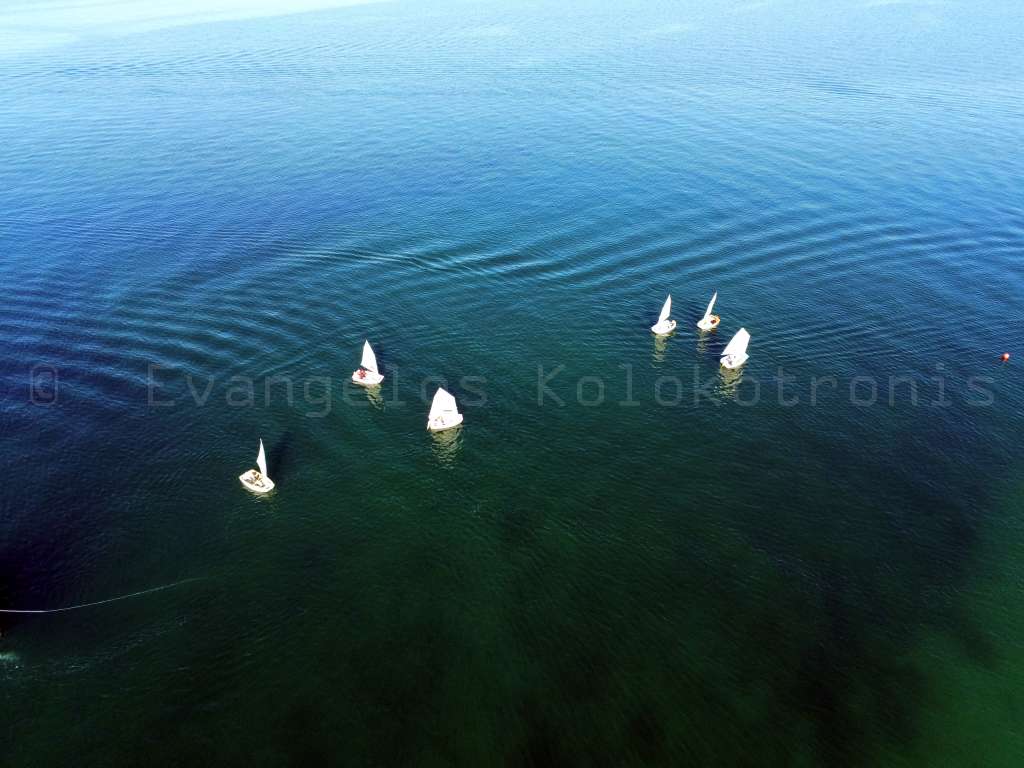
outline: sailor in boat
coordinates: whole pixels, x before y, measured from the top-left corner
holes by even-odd
[[[358,369],[352,374],[352,382],[368,388],[374,387],[380,384],[384,378],[379,372],[376,357],[368,341],[364,341],[362,358]]]
[[[721,365],[728,369],[736,369],[743,365],[749,358],[747,351],[750,339],[750,334],[745,328],[741,328],[730,341],[722,353],[720,360]]]
[[[671,312],[672,302],[671,295],[669,295],[664,304],[657,322],[651,327],[651,331],[657,336],[662,336],[667,335],[673,332],[677,326],[677,322],[669,318]]]
[[[459,426],[463,421],[463,416],[459,412],[454,397],[440,386],[434,395],[427,421],[427,429],[436,432]]]
[[[256,491],[263,492],[273,490],[274,484],[257,469],[250,470],[241,477],[243,484]]]
[[[257,468],[251,469],[241,475],[239,478],[243,485],[253,491],[259,493],[265,493],[273,490],[275,486],[274,482],[270,479],[267,473],[266,457],[262,440],[259,441],[259,451],[257,457]]]
[[[700,330],[707,331],[711,331],[718,327],[720,320],[720,316],[712,314],[712,311],[717,298],[717,292],[715,292],[712,297],[702,318],[698,321],[697,326]]]

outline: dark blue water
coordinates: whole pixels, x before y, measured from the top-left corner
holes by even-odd
[[[293,14],[266,2],[201,9],[135,5],[0,7],[0,467],[0,608],[58,608],[197,578],[159,593],[61,614],[0,616],[0,736],[10,765],[965,765],[1020,765],[1024,653],[1021,323],[1024,318],[1024,15],[1016,3],[833,2],[814,3],[379,3]],[[456,394],[467,420],[458,433],[426,434],[427,400],[440,383]],[[237,483],[264,439],[276,492],[254,498]],[[368,337],[388,378],[374,394],[347,384]],[[741,325],[751,332],[750,361],[738,375],[720,370],[717,355]],[[648,332],[669,292],[679,331],[659,341]],[[716,289],[721,328],[703,336],[693,326]]]

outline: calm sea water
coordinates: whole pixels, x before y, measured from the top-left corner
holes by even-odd
[[[272,3],[225,3],[221,13],[119,5],[0,8],[0,387],[0,603],[6,608],[53,608],[95,601],[192,578],[172,589],[70,613],[1,617],[0,762],[11,765],[581,765],[1018,766],[1024,754],[1024,503],[1020,334],[1024,317],[1024,17],[1019,3],[834,2],[374,4],[275,16]],[[425,432],[426,403],[445,380],[467,416],[461,432],[434,439]],[[368,337],[389,379],[376,398],[347,384]],[[258,499],[238,485],[263,437],[278,491]],[[721,374],[717,353],[741,325],[752,333],[751,360],[736,377]],[[671,291],[680,331],[659,343],[647,330]],[[722,328],[702,338],[692,326],[715,289]]]

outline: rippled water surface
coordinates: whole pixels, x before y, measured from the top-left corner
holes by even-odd
[[[196,578],[160,593],[67,613],[0,617],[0,738],[9,765],[627,765],[1018,766],[1024,753],[1024,485],[1021,460],[1024,291],[1024,16],[1017,2],[781,2],[377,4],[329,8],[311,1],[290,15],[266,1],[172,14],[168,5],[0,6],[0,427],[0,608],[60,608]],[[424,397],[446,381],[467,417],[460,432],[428,436]],[[237,481],[263,437],[277,491],[250,497]],[[368,337],[389,379],[370,396],[347,383]],[[717,354],[741,325],[752,333],[751,360],[737,376],[720,371]],[[679,332],[656,341],[647,330],[671,291]],[[702,337],[693,326],[716,289],[721,328]]]

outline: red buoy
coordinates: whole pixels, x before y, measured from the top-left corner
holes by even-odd
[[[1003,362],[1007,362],[1010,358],[1010,354],[1008,353],[1003,353],[1001,357],[1001,358]]]

